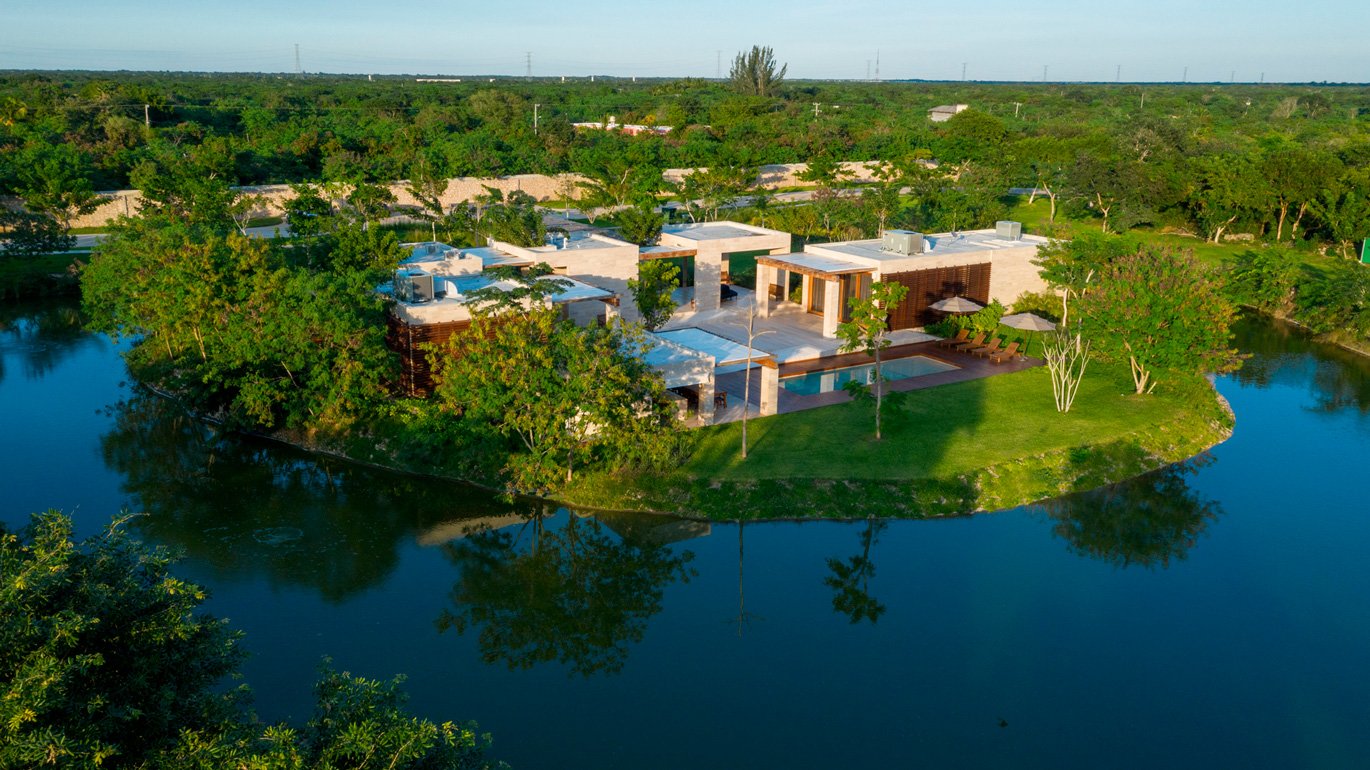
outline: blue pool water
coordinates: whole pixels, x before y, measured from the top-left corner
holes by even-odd
[[[874,383],[874,363],[830,370],[811,372],[797,376],[782,378],[780,383],[786,390],[799,395],[813,395],[842,389],[847,382],[855,380],[869,385]],[[954,365],[924,356],[914,356],[882,362],[882,374],[887,382],[957,369]]]

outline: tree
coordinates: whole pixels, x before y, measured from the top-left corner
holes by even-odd
[[[420,205],[420,216],[430,222],[432,239],[437,241],[437,222],[443,218],[445,211],[442,199],[446,192],[449,183],[447,179],[438,177],[432,173],[430,165],[425,162],[418,165],[411,174],[406,189],[409,193]]]
[[[243,657],[240,634],[198,610],[207,597],[204,589],[172,575],[174,560],[165,549],[149,547],[131,538],[123,526],[130,517],[119,518],[101,534],[76,543],[70,518],[52,511],[35,517],[22,533],[10,533],[0,524],[0,767],[126,767],[153,770],[214,770],[227,767],[286,770],[308,767],[367,767],[371,758],[394,770],[464,770],[489,767],[482,757],[489,738],[477,735],[474,725],[436,724],[406,715],[398,683],[365,680],[325,667],[316,688],[317,714],[301,729],[260,723],[247,710],[250,694],[245,686],[224,690],[221,682],[236,677]]]
[[[32,213],[0,209],[0,258],[30,258],[50,253],[68,251],[76,245],[76,239],[66,233],[61,224],[49,213]]]
[[[1119,258],[1136,252],[1140,244],[1135,238],[1088,232],[1069,240],[1054,240],[1039,249],[1034,263],[1039,267],[1039,274],[1050,286],[1061,293],[1062,310],[1060,327],[1066,329],[1069,319],[1069,298],[1082,296],[1107,265]]]
[[[93,212],[104,200],[96,194],[88,176],[89,160],[71,144],[33,145],[20,152],[13,163],[18,179],[15,188],[29,211],[48,214],[62,223],[63,230],[70,230],[73,217]]]
[[[1156,386],[1155,369],[1164,368],[1192,374],[1231,370],[1239,364],[1235,351],[1230,348],[1230,327],[1237,315],[1236,307],[1225,295],[1219,276],[1196,260],[1192,254],[1157,248],[1146,248],[1105,265],[1095,286],[1078,302],[1085,333],[1102,354],[1128,361],[1137,394],[1149,393]]]
[[[628,287],[634,298],[634,302],[642,316],[642,323],[650,331],[658,328],[670,319],[676,308],[673,292],[680,284],[680,268],[669,260],[647,260],[639,262],[637,279],[628,279]]]
[[[1090,344],[1080,332],[1070,333],[1063,326],[1045,337],[1043,341],[1043,356],[1050,375],[1055,405],[1059,413],[1069,413],[1090,360]]]
[[[730,70],[729,77],[732,88],[740,94],[763,97],[774,96],[782,83],[787,71],[787,64],[778,68],[771,47],[753,46],[749,52],[739,52],[735,58]]]
[[[655,244],[660,235],[665,219],[652,205],[638,205],[621,211],[618,218],[620,235],[626,240],[640,246],[650,246]]]
[[[366,230],[374,222],[390,215],[390,206],[396,203],[396,197],[389,186],[365,183],[356,185],[346,200],[356,214],[363,221],[363,226]]]
[[[1198,162],[1198,187],[1191,196],[1191,205],[1195,212],[1195,219],[1213,243],[1219,243],[1224,231],[1241,218],[1265,210],[1269,198],[1265,181],[1261,178],[1258,167],[1246,157],[1237,156],[1215,156]]]
[[[238,636],[222,622],[197,613],[205,591],[170,574],[172,559],[164,550],[147,548],[129,537],[123,525],[126,519],[117,520],[102,534],[76,544],[70,519],[55,511],[36,516],[21,534],[0,531],[0,762],[0,767],[35,767],[47,763],[93,767],[109,760],[134,766],[141,758],[174,745],[181,730],[208,730],[233,715],[241,692],[216,693],[215,685],[236,670],[243,657]]]
[[[869,386],[854,380],[849,381],[845,387],[855,396],[869,395],[873,391],[875,403],[875,437],[877,441],[881,439],[881,416],[885,389],[883,376],[881,372],[881,352],[891,344],[888,338],[888,314],[908,295],[908,287],[901,284],[889,282],[874,282],[868,297],[852,297],[849,302],[851,320],[838,325],[838,337],[844,340],[840,350],[844,352],[863,350],[874,358],[873,383]]]
[[[671,450],[673,432],[661,393],[662,381],[639,354],[645,343],[630,328],[620,324],[582,329],[560,318],[557,308],[536,304],[528,311],[480,312],[467,332],[453,336],[447,346],[448,359],[440,365],[435,396],[448,408],[461,414],[462,419],[509,442],[504,474],[510,489],[541,493],[572,481],[574,468],[595,463],[609,470],[660,463]]]

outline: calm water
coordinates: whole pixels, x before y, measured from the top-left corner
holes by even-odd
[[[0,519],[13,526],[48,506],[73,511],[83,532],[94,532],[120,507],[148,513],[136,524],[146,538],[185,549],[183,572],[213,589],[210,609],[246,631],[255,656],[245,668],[264,718],[304,718],[316,665],[327,653],[343,668],[375,677],[406,672],[414,709],[431,718],[476,719],[496,737],[496,754],[522,768],[854,767],[858,766],[1207,767],[1370,767],[1370,559],[1370,491],[1370,364],[1256,321],[1241,327],[1241,345],[1254,356],[1242,373],[1218,381],[1239,417],[1235,437],[1200,461],[1099,493],[991,515],[925,522],[700,525],[654,517],[588,517],[509,506],[457,485],[368,472],[282,450],[221,439],[163,404],[133,394],[113,346],[81,333],[65,310],[15,316],[12,309],[0,329],[0,466],[5,470]]]

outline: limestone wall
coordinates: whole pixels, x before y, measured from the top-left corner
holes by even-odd
[[[541,201],[579,198],[580,189],[576,183],[585,179],[575,174],[555,175],[526,174],[492,178],[459,177],[449,180],[447,189],[441,200],[447,206],[470,201],[484,192],[486,186],[506,192],[522,191]],[[100,192],[106,201],[91,213],[73,219],[72,227],[101,227],[119,216],[136,214],[140,206],[140,194],[136,189]],[[769,189],[802,186],[807,184],[797,177],[807,169],[807,163],[764,165],[760,170],[758,181]],[[286,184],[242,188],[264,198],[263,204],[253,215],[257,217],[278,216],[283,213],[283,204],[294,195]],[[873,181],[872,171],[877,162],[847,162],[842,164],[852,181],[859,183]],[[405,188],[404,181],[389,185],[400,205],[418,205]],[[662,175],[666,182],[675,183],[696,169],[668,169]],[[4,199],[0,204],[14,206],[18,202]]]

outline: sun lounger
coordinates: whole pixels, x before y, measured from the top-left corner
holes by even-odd
[[[969,341],[957,343],[953,347],[958,350],[967,351],[981,346],[986,338],[987,334],[983,332],[977,334],[974,338]]]
[[[996,337],[988,345],[971,349],[971,353],[978,356],[987,356],[992,354],[998,352],[1003,342],[1003,338]]]
[[[1001,363],[1005,360],[1010,360],[1016,357],[1019,344],[1020,343],[1016,341],[1009,344],[1007,348],[989,355],[990,360],[994,363]]]
[[[967,341],[969,334],[969,328],[961,328],[954,338],[948,338],[937,341],[937,345],[946,347],[950,347],[958,345],[963,342]]]

